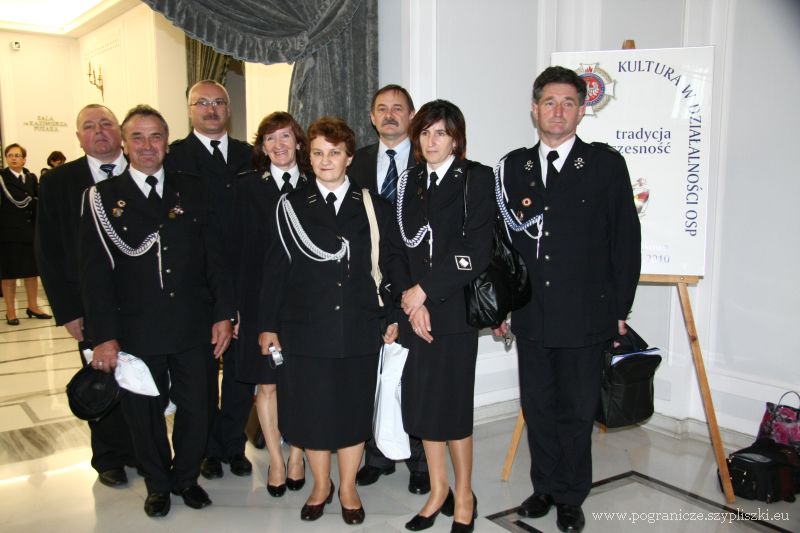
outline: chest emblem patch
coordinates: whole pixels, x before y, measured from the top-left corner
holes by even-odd
[[[458,270],[467,271],[472,271],[471,259],[469,256],[457,255],[453,257],[455,257],[456,265]]]

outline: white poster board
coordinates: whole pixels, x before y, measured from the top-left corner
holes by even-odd
[[[585,142],[600,141],[610,144],[625,157],[630,174],[635,201],[642,225],[642,274],[684,275],[703,276],[705,271],[706,224],[709,189],[710,135],[713,62],[713,47],[553,53],[551,63],[575,70],[588,84],[586,115],[578,128],[578,134]]]

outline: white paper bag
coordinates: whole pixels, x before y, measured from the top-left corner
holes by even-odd
[[[158,390],[147,365],[140,359],[130,354],[120,351],[118,355],[117,364],[115,371],[115,377],[120,387],[124,388],[138,394],[150,396],[159,396]],[[82,352],[87,363],[91,363],[93,356],[93,350],[86,349]]]
[[[379,450],[388,458],[394,460],[407,459],[411,456],[408,435],[405,431],[403,426],[401,406],[401,379],[408,352],[406,348],[397,343],[383,345],[378,370],[378,377],[376,391],[373,430],[374,439]]]

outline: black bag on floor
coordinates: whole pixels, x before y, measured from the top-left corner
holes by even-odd
[[[603,372],[599,405],[595,420],[609,428],[617,428],[637,424],[652,416],[654,409],[654,394],[653,381],[655,372],[662,359],[656,352],[657,348],[648,349],[648,344],[628,325],[628,333],[624,336],[619,336],[613,339],[621,344],[614,349],[613,342],[604,353]]]
[[[780,501],[794,502],[796,493],[800,492],[800,458],[796,450],[791,446],[777,443],[767,438],[760,438],[751,446],[732,453],[727,459],[728,468],[734,494],[745,499],[762,501],[769,503]],[[718,470],[718,481],[722,490],[721,478]]]

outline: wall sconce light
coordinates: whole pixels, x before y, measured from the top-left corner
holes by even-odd
[[[96,74],[92,67],[91,62],[89,62],[88,69],[88,73],[89,83],[98,89],[101,93],[101,98],[104,102],[104,88],[102,72],[102,66],[98,67],[98,71]]]

